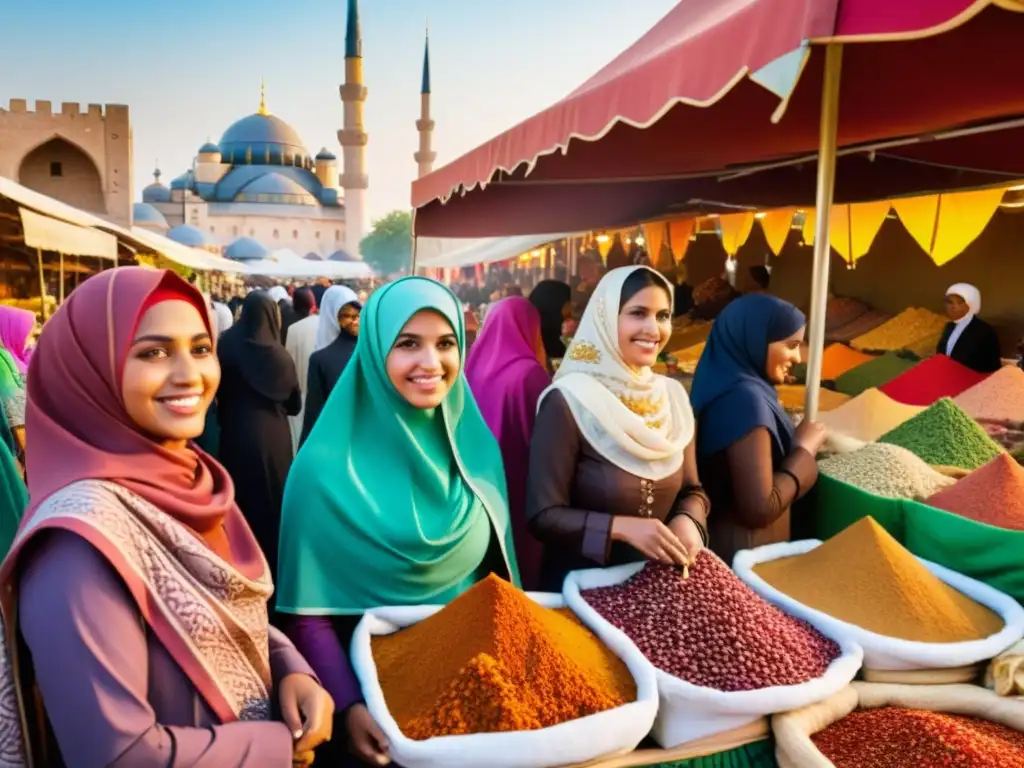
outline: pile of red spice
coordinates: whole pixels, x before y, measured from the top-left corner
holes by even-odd
[[[735,576],[720,558],[705,550],[699,554],[686,579],[675,567],[650,563],[623,584],[583,591],[583,598],[604,618],[625,633],[657,668],[695,685],[731,692],[801,684],[820,677],[840,654],[839,646],[807,623],[790,616],[765,601]]]
[[[925,503],[975,521],[1006,529],[1024,531],[1024,469],[1009,454],[1001,454],[994,459],[960,480],[954,485],[928,498]]]
[[[986,376],[958,363],[945,355],[938,355],[920,363],[898,377],[879,387],[882,392],[897,402],[909,405],[928,407],[944,397],[955,397],[984,380]]]
[[[899,766],[912,766],[916,768],[1020,768],[1024,763],[1024,734],[1001,724],[965,716],[894,707],[884,707],[879,709],[855,711],[810,737],[818,750],[838,768],[895,768]]]

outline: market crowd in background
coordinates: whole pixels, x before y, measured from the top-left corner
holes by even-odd
[[[78,286],[38,334],[33,313],[0,306],[0,475],[2,616],[7,638],[25,646],[17,666],[4,651],[0,667],[23,693],[38,690],[48,725],[25,738],[49,766],[72,754],[81,765],[163,765],[234,766],[389,763],[389,744],[365,705],[347,652],[362,613],[380,606],[446,603],[493,573],[524,589],[557,591],[570,569],[651,560],[687,568],[705,547],[729,561],[737,550],[790,539],[792,505],[814,486],[825,429],[811,420],[794,427],[775,392],[801,361],[807,320],[800,310],[769,294],[769,270],[751,268],[742,294],[727,274],[691,287],[683,264],[651,264],[643,250],[617,242],[605,258],[585,252],[575,275],[546,277],[496,267],[447,286],[420,276],[383,284],[262,286],[238,296],[207,296],[171,272],[128,267],[103,271]],[[943,351],[989,366],[978,291],[962,284],[949,289]],[[659,366],[674,320],[682,316],[716,320],[689,390]],[[0,734],[22,733],[17,707],[0,707]]]

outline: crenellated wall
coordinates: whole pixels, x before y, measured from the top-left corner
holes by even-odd
[[[50,101],[38,100],[31,107],[26,99],[11,99],[7,108],[0,108],[0,175],[75,206],[103,215],[122,225],[130,225],[133,198],[132,133],[128,106],[91,104],[83,107],[77,103],[62,103],[56,110]]]

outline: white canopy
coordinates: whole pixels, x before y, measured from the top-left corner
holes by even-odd
[[[560,234],[530,235],[507,237],[483,238],[437,238],[419,237],[416,242],[416,268],[444,268],[461,267],[507,260],[546,244],[574,236],[572,232]]]
[[[368,264],[361,262],[316,261],[305,259],[288,249],[282,249],[272,253],[268,258],[240,263],[247,275],[281,278],[305,278],[354,279],[370,277],[373,273]]]
[[[131,227],[130,236],[145,246],[145,250],[149,250],[176,263],[197,271],[212,271],[242,273],[245,269],[240,263],[220,257],[203,250],[184,245],[161,235],[140,227]]]
[[[23,227],[25,245],[31,247],[61,253],[67,255],[90,256],[108,259],[116,262],[118,254],[116,237],[89,227],[83,227],[41,214],[19,206],[19,212]]]

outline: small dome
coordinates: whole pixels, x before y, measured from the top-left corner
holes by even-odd
[[[340,262],[355,262],[358,260],[344,250],[338,250],[329,257],[329,260]]]
[[[165,203],[171,201],[171,191],[164,185],[158,182],[154,182],[143,189],[142,195],[143,203]]]
[[[182,190],[191,188],[191,172],[185,172],[171,181],[170,188],[172,190]]]
[[[258,241],[248,236],[242,236],[233,241],[224,251],[225,256],[231,259],[238,261],[258,260],[265,258],[269,255],[269,250]]]
[[[272,203],[310,205],[318,205],[317,199],[305,188],[295,180],[274,172],[269,172],[258,177],[242,188],[235,197],[235,201],[242,202]]]
[[[319,254],[314,252],[308,252],[303,258],[307,260],[314,261],[323,261],[323,257]]]
[[[181,244],[192,247],[206,247],[209,243],[206,234],[196,226],[189,224],[182,224],[172,228],[167,234],[167,237]]]
[[[199,154],[220,154],[221,151],[219,146],[208,141],[199,148]]]
[[[152,205],[146,202],[133,204],[133,224],[153,229],[166,230],[170,227],[164,216]]]
[[[318,153],[315,158],[317,160],[334,161],[338,160],[336,156],[325,148],[322,148]]]

